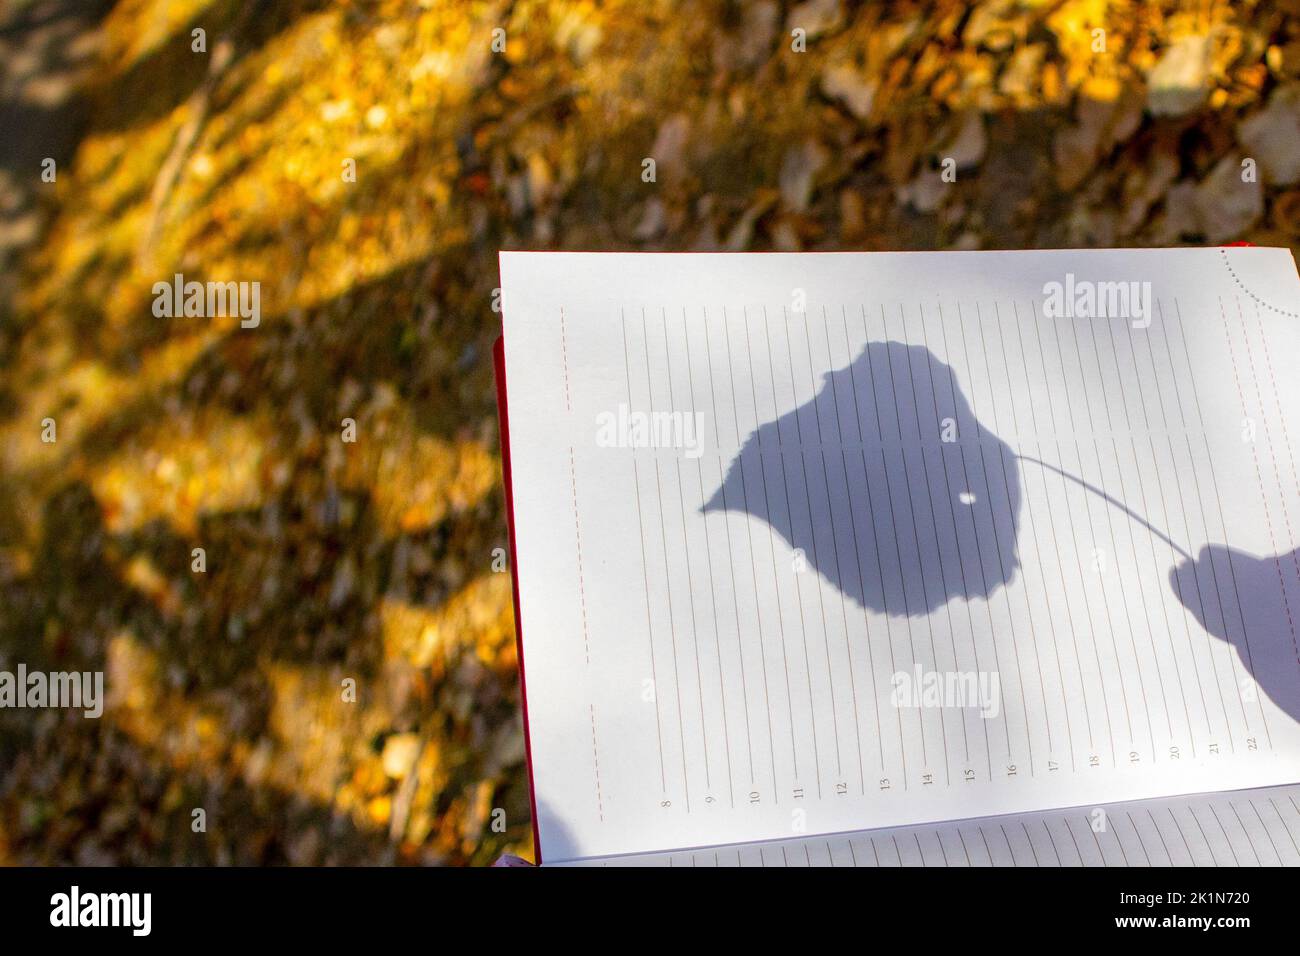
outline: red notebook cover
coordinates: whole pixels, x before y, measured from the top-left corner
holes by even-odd
[[[528,718],[525,666],[516,553],[509,437],[504,342],[503,337],[498,337],[493,346],[493,358],[496,386],[501,454],[508,533],[513,603],[519,668],[523,724],[533,833],[535,862],[541,864],[542,860]]]

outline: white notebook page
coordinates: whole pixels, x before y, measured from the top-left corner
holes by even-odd
[[[1284,249],[753,255],[502,254],[515,527],[534,780],[544,860],[734,843],[1300,781],[1300,664],[1294,625],[1300,613],[1300,483],[1288,420],[1300,407],[1300,384],[1286,371],[1300,344],[1296,267]],[[1151,283],[1122,317],[1048,317],[1045,291],[1053,281],[1073,292],[1089,283]],[[924,686],[928,675],[965,675],[968,706],[896,706],[900,680]]]
[[[1065,809],[771,842],[584,860],[569,865],[685,867],[733,866],[792,867],[827,866],[834,867],[1141,866],[1300,866],[1300,787],[1290,786]]]

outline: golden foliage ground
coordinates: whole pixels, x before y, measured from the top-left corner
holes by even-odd
[[[107,670],[110,705],[98,723],[60,712],[0,714],[0,862],[176,863],[487,862],[503,851],[531,855],[509,580],[490,566],[505,538],[490,352],[499,322],[491,307],[498,249],[872,249],[1174,244],[1242,239],[1293,246],[1300,235],[1300,191],[1276,175],[1243,192],[1223,188],[1245,155],[1242,126],[1300,77],[1300,34],[1294,3],[886,3],[452,2],[121,0],[87,27],[71,89],[85,113],[55,184],[27,186],[37,227],[10,248],[0,325],[0,664]],[[153,318],[151,284],[179,271],[189,278],[261,282],[263,322],[253,331],[226,320]],[[16,96],[50,89],[36,58]],[[938,185],[938,159],[959,158],[958,183]],[[808,53],[790,51],[791,27],[808,29]],[[207,573],[190,572],[191,548],[206,548]],[[339,441],[341,419],[357,421],[358,442]],[[641,181],[644,156],[658,160],[658,183]],[[57,419],[58,442],[40,442],[44,417]],[[207,833],[191,832],[192,808],[207,809]],[[190,52],[193,29],[206,30],[207,54]],[[358,702],[342,702],[340,683],[357,680]],[[497,26],[509,37],[504,54],[489,49]],[[1107,52],[1094,52],[1094,28],[1106,29]]]

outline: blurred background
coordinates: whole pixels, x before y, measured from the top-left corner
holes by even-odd
[[[959,249],[1300,242],[1300,2],[775,2],[332,0],[0,0],[0,669],[104,670],[108,705],[98,721],[69,710],[0,710],[0,863],[465,864],[532,852],[508,569],[492,563],[506,539],[491,361],[499,249],[672,250]],[[261,282],[261,323],[153,316],[153,283],[185,279]],[[42,442],[43,419],[56,420],[57,441]],[[341,441],[345,418],[356,421],[356,443]],[[655,182],[642,180],[642,159],[655,158]]]

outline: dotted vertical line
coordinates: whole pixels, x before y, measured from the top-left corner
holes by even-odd
[[[1286,498],[1276,454],[1273,449],[1272,440],[1264,423],[1265,438],[1269,443],[1270,458],[1279,492],[1279,498],[1288,540],[1296,541],[1289,515]],[[1262,416],[1264,411],[1264,399],[1259,377],[1255,364],[1253,350],[1247,330],[1246,320],[1238,298],[1237,306],[1245,343],[1244,350],[1247,356],[1252,377],[1260,403],[1260,411]],[[1272,374],[1271,358],[1267,355],[1267,339],[1261,326],[1261,339],[1264,343],[1269,375],[1277,398],[1276,381]],[[1291,633],[1296,660],[1300,663],[1300,648],[1294,626],[1291,627]],[[1283,583],[1284,604],[1286,600],[1286,587],[1279,562],[1278,567],[1279,580]],[[1279,403],[1279,418],[1285,430],[1285,415],[1282,411]],[[1297,574],[1300,575],[1300,563],[1292,552],[1293,561],[1296,561]],[[1287,604],[1288,621],[1290,622],[1290,608]],[[1289,438],[1286,439],[1289,451]],[[1275,545],[1275,555],[1278,553]]]
[[[569,457],[572,501],[574,518],[579,590],[585,661],[589,668],[590,664],[589,628],[587,608],[585,597],[585,578],[582,551],[580,522],[577,499],[575,450],[571,445]],[[589,704],[589,708],[592,732],[592,744],[596,794],[599,819],[603,823],[603,799],[598,758],[594,704]]]
[[[580,603],[584,644],[584,649],[587,666],[590,664],[588,617],[585,596],[585,579],[583,567],[582,547],[576,485],[576,465],[573,446],[570,446],[570,467],[572,502],[574,518]]]
[[[1257,318],[1260,328],[1260,336],[1263,348],[1267,370],[1274,395],[1273,396],[1278,409],[1283,441],[1292,470],[1293,479],[1300,488],[1300,471],[1297,467],[1286,421],[1286,415],[1281,406],[1280,395],[1271,359],[1271,354],[1261,318],[1257,310]],[[1292,557],[1296,567],[1298,580],[1300,578],[1300,556],[1293,550]],[[1297,663],[1300,663],[1300,646],[1297,645],[1293,634],[1293,648],[1296,652]],[[1277,467],[1275,458],[1275,471]]]
[[[566,411],[572,413],[569,367],[567,348],[567,334],[564,308],[561,307],[560,312],[561,340],[563,369],[565,389]]]
[[[594,711],[594,704],[589,704],[592,733],[593,758],[595,770],[595,778],[598,813],[600,821],[603,822],[603,801],[596,736],[596,727]]]
[[[1287,594],[1284,577],[1282,573],[1276,536],[1266,498],[1262,473],[1255,441],[1251,440],[1250,445],[1266,521],[1268,528],[1285,611],[1294,647],[1297,642],[1296,632]],[[1226,313],[1220,300],[1221,315],[1224,323],[1224,331],[1243,414],[1249,414],[1238,370]]]

